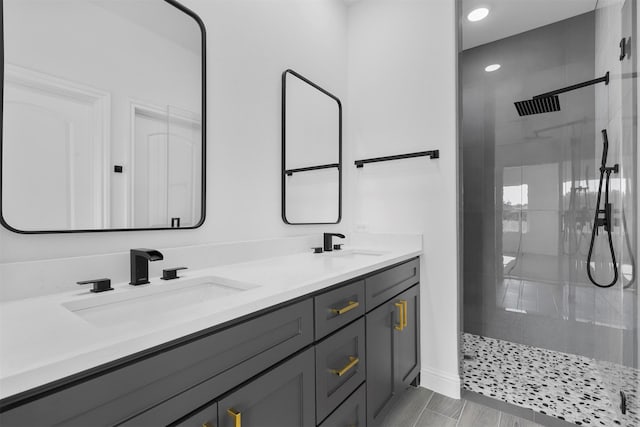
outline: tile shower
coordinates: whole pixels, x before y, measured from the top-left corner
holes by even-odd
[[[638,394],[638,299],[635,263],[637,244],[637,97],[636,59],[619,60],[618,42],[622,36],[635,30],[636,0],[602,2],[595,11],[464,51],[461,57],[463,119],[461,145],[464,303],[463,366],[464,388],[580,425],[639,425]],[[609,133],[609,164],[620,163],[620,173],[612,176],[611,197],[614,208],[613,240],[621,276],[615,286],[603,290],[592,285],[585,273],[598,187],[603,128]],[[611,75],[610,85],[597,85],[560,95],[561,111],[518,118],[513,102],[604,75],[607,70]],[[613,275],[604,232],[596,237],[594,263],[597,279],[604,281]],[[493,73],[484,72],[486,64],[501,63],[503,68]],[[624,392],[628,402],[626,413],[622,415],[620,390]]]

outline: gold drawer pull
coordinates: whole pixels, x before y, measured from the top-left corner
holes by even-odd
[[[402,303],[404,307],[403,312],[403,319],[404,325],[403,329],[407,327],[408,325],[408,302],[405,300],[401,300],[400,302]]]
[[[403,331],[404,327],[404,321],[405,317],[404,310],[405,306],[402,302],[398,302],[394,304],[399,310],[399,325],[394,326],[395,330],[402,331]]]
[[[209,422],[206,422],[202,424],[202,427],[213,427],[213,424]]]
[[[228,415],[230,415],[234,420],[234,427],[241,427],[241,412],[237,411],[233,408],[229,408],[227,411]]]
[[[333,368],[330,372],[338,376],[342,376],[352,369],[352,368],[358,364],[360,360],[357,357],[349,356],[350,361],[346,366],[339,370],[334,370]]]
[[[339,309],[331,309],[331,312],[335,314],[340,315],[345,313],[358,307],[359,307],[359,302],[355,301],[349,301],[347,306],[344,307]]]

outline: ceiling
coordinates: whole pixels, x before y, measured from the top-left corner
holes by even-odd
[[[195,20],[175,7],[163,2],[136,1],[126,0],[89,0],[89,3],[108,11],[138,26],[179,45],[185,49],[199,55],[201,54],[202,40],[201,29]],[[75,0],[79,2],[88,0]]]
[[[467,49],[507,37],[591,11],[596,8],[597,0],[462,0],[462,33],[463,49]],[[483,20],[476,22],[471,22],[466,19],[467,14],[472,10],[479,7],[487,7],[490,11],[489,16]]]

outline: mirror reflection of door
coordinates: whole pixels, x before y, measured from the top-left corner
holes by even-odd
[[[105,175],[106,164],[103,159],[108,139],[107,135],[109,95],[105,92],[80,86],[74,83],[7,64],[5,71],[3,136],[5,161],[3,165],[5,177],[12,177],[3,183],[4,217],[9,223],[20,229],[96,229],[106,227],[108,220],[108,201],[103,200],[103,187],[108,181]]]
[[[200,216],[200,210],[197,202],[201,189],[200,180],[201,166],[198,160],[201,149],[200,123],[195,114],[171,109],[167,112],[160,109],[133,105],[133,166],[131,214],[134,228],[179,227],[190,227],[196,224]]]

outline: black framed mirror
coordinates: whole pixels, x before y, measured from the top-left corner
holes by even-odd
[[[342,209],[342,107],[340,99],[307,78],[288,68],[282,75],[282,220],[289,225],[336,224],[341,221]]]
[[[2,0],[2,138],[0,142],[0,223],[11,231],[25,234],[188,229],[198,228],[205,221],[206,153],[206,37],[204,24],[196,14],[174,0]]]

